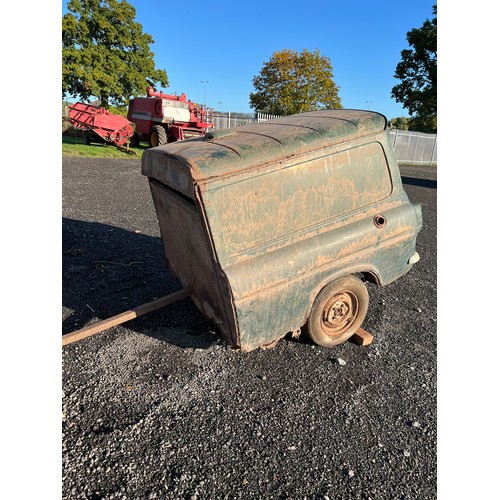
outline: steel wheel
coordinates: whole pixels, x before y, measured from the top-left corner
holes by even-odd
[[[350,275],[334,281],[321,290],[314,302],[307,324],[307,333],[314,342],[325,347],[331,347],[345,341],[353,335],[361,325],[367,313],[369,298],[367,289],[363,282],[354,276]]]

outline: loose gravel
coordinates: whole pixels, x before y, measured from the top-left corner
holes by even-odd
[[[244,353],[231,349],[189,298],[64,348],[62,414],[63,499],[157,499],[310,498],[327,499],[436,498],[436,316],[436,168],[424,167],[401,167],[405,188],[411,200],[422,204],[424,224],[416,245],[422,259],[408,274],[384,288],[369,287],[370,307],[363,327],[374,335],[374,343],[364,347],[348,342],[331,349],[316,346],[305,338],[281,340],[275,348]],[[141,176],[139,160],[86,159],[63,157],[63,333],[67,333],[179,289],[179,282],[166,268],[155,210],[146,178]]]

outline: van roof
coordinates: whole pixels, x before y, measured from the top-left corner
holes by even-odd
[[[169,165],[168,157],[172,159],[176,165],[185,164],[190,168],[192,177],[195,181],[227,175],[256,166],[287,158],[313,150],[337,144],[384,131],[387,126],[387,118],[379,113],[370,111],[340,109],[316,111],[293,115],[254,124],[209,132],[204,137],[172,143],[145,151],[143,158],[142,173],[150,177],[172,181],[172,177],[167,171],[164,179],[161,170]],[[160,161],[162,168],[152,168],[153,159],[157,153],[163,157]]]

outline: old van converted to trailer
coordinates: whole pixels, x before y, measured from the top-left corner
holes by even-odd
[[[273,343],[290,332],[298,333],[302,327],[317,344],[332,346],[349,339],[360,326],[368,310],[368,291],[360,276],[383,286],[406,274],[419,259],[415,250],[416,238],[422,224],[421,206],[409,201],[402,185],[399,169],[390,143],[386,117],[378,113],[355,110],[325,110],[290,116],[262,123],[209,133],[205,136],[146,150],[142,158],[142,173],[148,177],[158,219],[167,262],[184,286],[192,288],[192,296],[199,309],[214,322],[232,346],[247,351]]]

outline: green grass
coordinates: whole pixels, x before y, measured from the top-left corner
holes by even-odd
[[[89,158],[119,158],[140,159],[144,150],[148,149],[148,144],[141,142],[140,146],[135,148],[128,148],[132,151],[136,152],[138,154],[130,154],[111,144],[104,144],[92,143],[89,145],[84,145],[81,137],[62,136],[62,156],[69,156]]]

